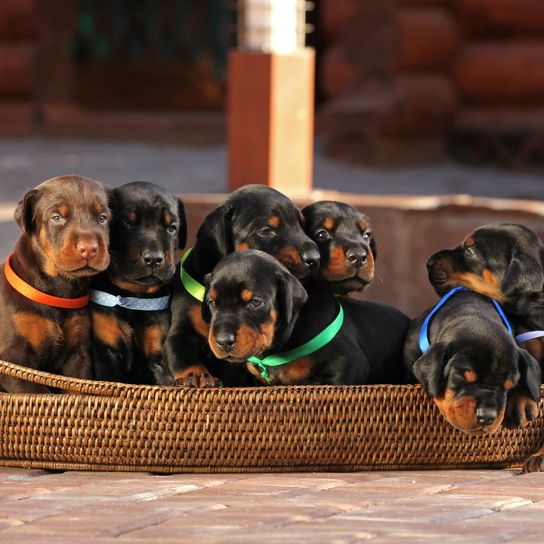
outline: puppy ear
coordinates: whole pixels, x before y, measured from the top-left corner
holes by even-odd
[[[297,279],[286,270],[278,270],[274,273],[277,285],[276,304],[278,312],[278,326],[276,330],[276,339],[277,343],[281,344],[290,336],[301,308],[306,303],[308,296],[306,291],[298,279]]]
[[[446,363],[445,357],[446,353],[446,346],[441,343],[436,343],[431,345],[429,349],[415,361],[412,371],[417,380],[422,384],[426,392],[433,398],[439,396],[443,393],[446,383],[446,378],[444,374]]]
[[[370,249],[372,253],[374,260],[375,262],[377,258],[377,245],[374,236],[372,236],[370,243]]]
[[[231,221],[233,212],[233,208],[229,204],[224,204],[212,211],[204,220],[197,233],[197,240],[202,247],[214,255],[218,261],[222,258],[234,251],[232,236],[232,226]]]
[[[179,219],[178,240],[178,245],[179,249],[183,249],[186,245],[187,241],[187,225],[184,205],[181,199],[177,198],[178,215]]]
[[[534,357],[531,355],[524,349],[518,347],[518,369],[520,373],[520,383],[526,386],[526,388],[535,402],[539,401],[541,397],[540,392],[540,388],[542,379],[540,366]]]
[[[31,189],[25,193],[23,197],[17,206],[14,213],[14,217],[21,230],[29,234],[33,233],[35,229],[35,206],[38,194],[38,189]]]
[[[201,311],[203,320],[207,323],[210,323],[211,319],[211,313],[209,307],[207,303],[207,295],[209,287],[210,277],[211,279],[211,273],[207,273],[209,274],[204,275],[202,282],[205,287],[205,294],[204,299],[201,305]]]
[[[506,300],[510,300],[521,297],[525,297],[533,295],[540,295],[544,289],[544,272],[541,264],[530,256],[521,254],[514,256],[503,280],[501,290]]]

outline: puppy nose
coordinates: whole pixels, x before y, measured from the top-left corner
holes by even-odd
[[[353,266],[357,268],[363,267],[366,261],[368,256],[367,251],[362,248],[358,249],[350,249],[346,252],[346,256],[349,263]]]
[[[216,343],[220,346],[222,350],[226,352],[230,352],[234,346],[236,340],[236,336],[232,333],[217,333],[215,336]]]
[[[315,249],[311,249],[303,252],[301,256],[304,263],[312,270],[318,268],[320,260],[319,252]]]
[[[491,424],[497,419],[498,415],[498,410],[495,408],[489,408],[481,407],[476,409],[476,416],[477,422],[481,425],[486,426]]]
[[[98,243],[94,240],[80,240],[77,244],[77,250],[80,256],[85,260],[89,260],[93,258],[97,255],[98,251]]]
[[[162,251],[154,250],[147,250],[142,253],[142,259],[146,266],[153,268],[160,266],[164,260],[164,254]]]

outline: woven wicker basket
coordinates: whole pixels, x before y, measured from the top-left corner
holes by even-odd
[[[0,393],[0,465],[37,468],[126,471],[183,472],[336,471],[438,468],[498,468],[518,466],[544,442],[544,418],[540,417],[523,430],[501,431],[491,436],[473,437],[456,430],[447,423],[419,386],[319,386],[210,389],[169,388],[78,380],[35,371],[5,362],[0,362],[0,373],[70,391],[59,394],[24,394]]]

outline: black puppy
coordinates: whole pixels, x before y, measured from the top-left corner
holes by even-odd
[[[172,302],[172,323],[165,346],[167,359],[178,384],[192,386],[211,386],[217,383],[204,364],[209,351],[207,346],[208,326],[202,319],[201,305],[204,293],[203,279],[223,257],[232,252],[249,248],[261,249],[279,259],[297,278],[306,278],[318,269],[319,263],[319,253],[315,244],[305,234],[302,228],[302,213],[284,194],[265,186],[248,185],[233,192],[224,203],[209,214],[198,231],[195,245],[184,258]]]
[[[281,385],[399,383],[402,376],[401,356],[409,319],[398,310],[380,303],[345,300],[341,303],[318,283],[311,281],[305,287],[282,265],[264,252],[248,250],[229,255],[218,264],[208,279],[203,317],[210,324],[209,345],[215,356],[229,363],[243,364],[261,382]]]
[[[319,272],[319,278],[324,281],[333,294],[344,295],[352,291],[362,291],[373,281],[375,270],[375,263],[377,256],[377,248],[369,218],[348,204],[334,201],[320,201],[304,207],[302,211],[305,219],[304,228],[309,237],[315,241],[319,248],[321,260]]]
[[[407,370],[414,375],[437,405],[443,416],[455,427],[470,433],[491,433],[497,430],[506,416],[506,425],[516,426],[518,415],[514,409],[506,411],[507,394],[522,383],[536,403],[540,398],[540,371],[537,361],[526,351],[517,346],[512,335],[509,322],[497,303],[485,296],[466,289],[449,292],[442,300],[443,302],[413,321],[407,337],[404,357]],[[528,420],[537,417],[535,413],[526,413]]]
[[[175,258],[176,250],[185,246],[186,238],[186,224],[183,202],[154,183],[133,182],[114,189],[112,193],[113,220],[110,233],[110,265],[106,272],[97,277],[93,283],[91,293],[91,307],[94,338],[92,352],[96,379],[145,384],[173,384],[173,379],[163,358],[163,345],[169,327],[170,317],[169,305],[171,282],[176,266]]]

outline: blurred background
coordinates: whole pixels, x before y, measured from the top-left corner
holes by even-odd
[[[455,194],[534,201],[542,199],[544,160],[544,0],[315,0],[298,4],[305,17],[302,29],[305,45],[315,49],[315,140],[312,181],[314,189],[339,191],[360,195],[444,195]],[[49,177],[73,171],[115,185],[134,179],[152,180],[180,194],[227,192],[229,52],[240,45],[236,30],[244,4],[261,0],[0,0],[0,218],[5,233],[0,248],[3,255],[18,232],[12,221],[13,205],[26,189]],[[539,230],[541,223],[540,207],[528,204],[508,205],[469,200],[423,200],[415,198],[387,201],[356,200],[368,210],[439,210],[446,233],[430,225],[425,248],[412,248],[420,260],[442,244],[456,242],[471,226],[445,216],[444,209],[501,209],[498,219],[518,218],[519,212],[534,214],[526,220]],[[378,235],[405,240],[408,230],[396,236],[388,220]]]

